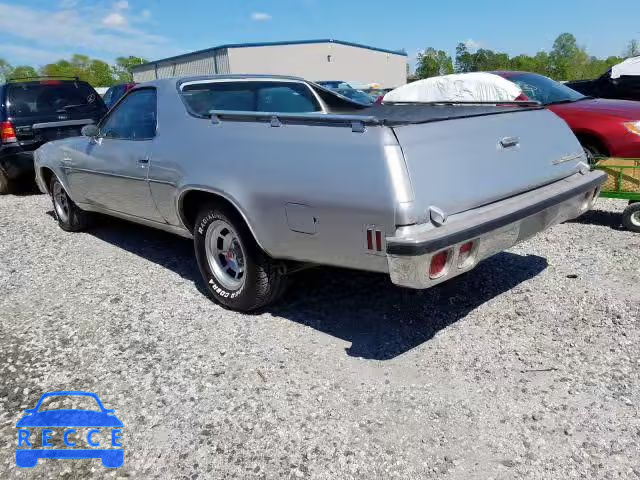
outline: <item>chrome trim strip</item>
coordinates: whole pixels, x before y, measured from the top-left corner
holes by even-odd
[[[39,123],[34,124],[32,127],[34,130],[37,129],[58,127],[65,126],[72,126],[92,124],[95,123],[93,119],[81,119],[77,120],[72,120],[51,122]]]

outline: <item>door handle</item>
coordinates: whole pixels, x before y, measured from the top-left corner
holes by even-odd
[[[142,167],[147,166],[149,162],[149,158],[148,157],[138,158],[138,164]]]

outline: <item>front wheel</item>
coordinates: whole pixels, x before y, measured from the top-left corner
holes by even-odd
[[[233,211],[213,205],[204,207],[199,213],[194,231],[194,248],[200,271],[206,283],[208,291],[217,302],[230,309],[245,312],[261,308],[275,301],[285,291],[286,275],[283,268],[260,249],[242,218]]]
[[[608,156],[602,149],[595,145],[588,143],[583,143],[582,145],[589,165],[595,165],[600,159]]]
[[[640,203],[631,203],[623,212],[623,225],[629,230],[640,234]]]
[[[55,217],[59,225],[64,231],[75,232],[84,230],[90,224],[90,214],[80,209],[71,199],[68,195],[62,184],[57,177],[53,176],[50,183],[50,189],[54,210]]]

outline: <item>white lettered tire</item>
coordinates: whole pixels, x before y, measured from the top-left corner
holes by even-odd
[[[195,253],[199,268],[209,293],[217,302],[230,309],[245,312],[255,310],[274,302],[284,291],[286,284],[286,275],[282,266],[272,259],[260,249],[242,218],[230,209],[211,204],[203,207],[198,215],[193,232]]]

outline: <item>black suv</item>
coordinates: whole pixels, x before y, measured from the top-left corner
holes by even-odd
[[[86,82],[75,79],[41,78],[32,78],[11,80],[5,84],[0,84],[0,194],[10,193],[17,180],[34,176],[33,165],[33,152],[43,144],[49,141],[80,135],[80,130],[84,125],[97,122],[106,114],[107,109],[100,95]]]

